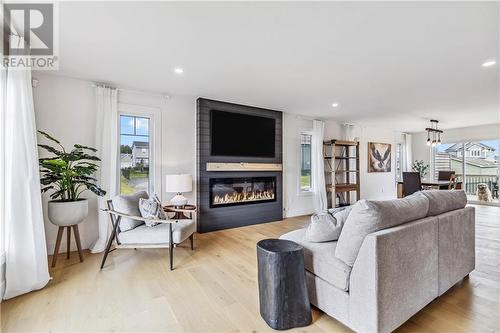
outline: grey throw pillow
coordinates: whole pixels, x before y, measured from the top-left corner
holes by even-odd
[[[311,217],[311,222],[305,233],[305,239],[310,242],[323,242],[334,241],[339,238],[342,228],[352,208],[351,206],[334,209],[331,209],[327,212],[319,214],[313,214]]]
[[[115,196],[112,200],[114,210],[118,212],[138,217],[142,216],[139,207],[139,199],[143,198],[146,199],[148,198],[148,194],[144,191],[140,191],[135,193],[131,195],[123,195]],[[133,229],[142,224],[144,224],[144,221],[136,220],[131,219],[122,217],[120,221],[119,227],[121,232],[127,231]]]
[[[429,209],[429,200],[420,192],[402,199],[382,201],[360,200],[353,207],[346,221],[339,238],[335,253],[335,256],[346,264],[352,267],[356,259],[364,239],[369,234],[387,228],[426,217]]]
[[[146,199],[140,198],[139,201],[139,208],[142,217],[146,218],[161,219],[166,219],[166,216],[161,205],[156,196],[153,198]],[[145,220],[145,224],[149,227],[153,227],[161,223],[158,222],[153,222]]]

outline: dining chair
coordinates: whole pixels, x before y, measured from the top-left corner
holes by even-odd
[[[438,181],[448,181],[449,183],[450,184],[440,186],[439,188],[442,189],[454,189],[456,185],[456,180],[455,171],[438,171]]]
[[[422,190],[421,178],[419,172],[403,172],[403,196],[407,196]]]

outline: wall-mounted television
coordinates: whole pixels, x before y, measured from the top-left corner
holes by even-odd
[[[255,157],[270,158],[275,157],[275,119],[273,118],[223,111],[211,110],[210,117],[211,156],[216,156]]]

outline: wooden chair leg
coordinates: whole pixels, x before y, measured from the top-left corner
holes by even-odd
[[[56,241],[54,252],[52,260],[52,267],[55,267],[59,250],[60,245],[62,237],[63,237],[64,227],[59,227],[57,236]]]
[[[80,238],[79,234],[78,225],[73,225],[73,230],[78,251],[80,259],[80,262],[82,262],[84,261],[83,256],[83,252],[81,246]]]
[[[105,251],[101,265],[100,269],[102,269],[105,263],[111,247],[113,240],[116,236],[116,231],[119,223],[121,219],[121,217],[120,215],[115,223],[114,223],[112,231],[106,247]]]
[[[71,227],[67,227],[66,229],[67,229],[67,259],[70,259],[70,247],[71,231]]]
[[[190,240],[191,250],[194,250],[194,234],[191,234],[189,238]]]
[[[173,252],[174,248],[173,245],[173,238],[172,225],[173,224],[169,223],[169,253],[170,269],[172,272],[173,268]]]

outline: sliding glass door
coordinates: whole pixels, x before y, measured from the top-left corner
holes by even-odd
[[[438,179],[440,171],[454,171],[459,182],[462,182],[462,187],[466,192],[470,202],[482,204],[499,204],[499,183],[498,140],[478,140],[472,141],[442,144],[434,149],[434,161],[435,179]]]
[[[466,191],[470,200],[477,201],[480,203],[489,202],[499,202],[498,179],[498,140],[486,140],[484,141],[467,142],[465,145],[466,185]]]

